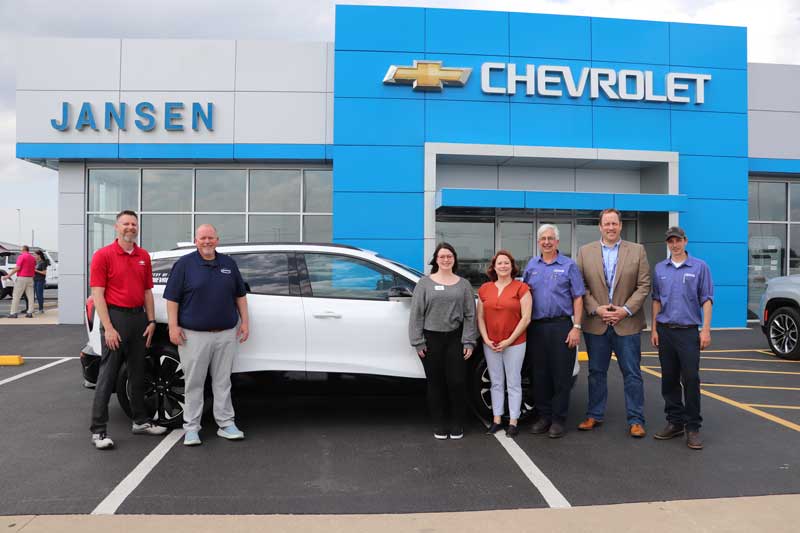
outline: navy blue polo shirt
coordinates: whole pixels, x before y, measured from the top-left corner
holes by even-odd
[[[179,304],[178,324],[183,328],[198,331],[225,330],[235,327],[238,322],[239,316],[235,300],[246,295],[245,285],[237,265],[231,257],[217,252],[215,259],[207,261],[196,251],[180,258],[173,266],[164,292],[164,298]]]

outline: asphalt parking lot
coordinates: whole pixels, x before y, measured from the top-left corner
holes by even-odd
[[[93,391],[83,388],[77,355],[86,338],[81,326],[0,326],[0,353],[26,355],[26,365],[0,368],[0,489],[1,515],[114,513],[121,514],[297,514],[402,513],[532,508],[800,493],[800,363],[787,362],[771,356],[759,331],[715,332],[713,349],[704,353],[702,364],[705,450],[690,451],[682,440],[656,441],[650,436],[664,424],[657,357],[647,351],[643,360],[649,437],[637,441],[626,436],[621,377],[616,369],[609,371],[609,405],[604,426],[590,434],[573,430],[583,415],[586,398],[585,364],[573,392],[567,436],[557,441],[523,432],[515,441],[484,435],[483,421],[472,416],[462,441],[435,441],[429,431],[422,382],[345,376],[333,379],[292,380],[262,374],[237,379],[234,396],[238,424],[248,437],[240,443],[216,438],[212,419],[204,419],[203,446],[183,448],[178,431],[164,438],[135,436],[115,399],[111,401],[109,433],[118,445],[113,452],[98,452],[90,445],[88,426]]]

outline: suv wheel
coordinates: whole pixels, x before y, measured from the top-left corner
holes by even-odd
[[[800,360],[800,313],[792,307],[782,307],[772,312],[767,325],[767,337],[771,350],[779,357],[792,360]]]
[[[493,416],[491,394],[491,382],[485,358],[482,352],[482,345],[478,345],[473,356],[477,358],[468,375],[468,396],[472,405],[482,419],[491,420]],[[528,365],[523,365],[522,374],[522,394],[523,398],[520,417],[521,422],[534,415],[534,405],[532,397],[532,389]],[[510,414],[505,406],[503,418],[508,419]]]
[[[184,398],[184,375],[177,349],[171,345],[154,345],[150,350],[145,359],[145,395],[144,399],[147,412],[151,414],[154,422],[165,427],[176,428],[181,426],[183,422]],[[123,363],[118,374],[116,388],[118,401],[126,414],[132,419],[133,414],[130,401],[131,386],[128,379],[127,365]]]

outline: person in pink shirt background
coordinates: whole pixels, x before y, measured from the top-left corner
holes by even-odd
[[[14,285],[11,309],[8,318],[17,318],[17,311],[22,294],[26,294],[29,307],[26,316],[28,318],[32,318],[33,288],[33,280],[36,262],[34,258],[29,252],[29,247],[25,244],[22,248],[22,252],[17,259],[16,266],[2,279],[8,279],[16,273],[17,279]]]

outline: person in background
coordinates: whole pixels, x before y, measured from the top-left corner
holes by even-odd
[[[34,284],[34,291],[35,297],[38,303],[39,310],[39,314],[44,314],[44,291],[46,280],[47,269],[50,264],[42,250],[36,250],[36,262],[33,280]]]
[[[25,245],[21,247],[21,252],[17,259],[16,266],[2,279],[10,279],[15,273],[17,277],[13,288],[11,310],[7,318],[17,318],[17,312],[22,295],[25,294],[27,302],[26,318],[32,318],[33,304],[33,279],[35,271],[36,261],[29,252],[29,247]]]
[[[487,271],[490,281],[483,284],[478,291],[478,302],[477,306],[478,326],[484,345],[484,353],[491,381],[491,393],[493,421],[487,433],[493,434],[501,430],[507,386],[508,396],[509,424],[506,430],[506,435],[512,438],[518,435],[518,421],[520,416],[522,399],[521,374],[526,348],[526,332],[531,316],[531,295],[527,284],[514,279],[520,273],[512,255],[507,250],[500,250],[495,254]]]
[[[434,438],[441,439],[462,439],[465,410],[465,399],[466,361],[473,353],[476,335],[475,302],[472,287],[467,280],[457,275],[458,263],[456,251],[450,244],[444,242],[437,245],[432,258],[430,275],[422,277],[416,285],[412,298],[409,323],[409,340],[422,361],[427,379],[427,397],[434,428]]]

